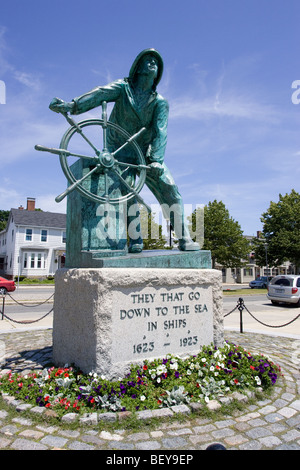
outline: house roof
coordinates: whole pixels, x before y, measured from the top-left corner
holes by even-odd
[[[30,211],[23,209],[11,209],[11,215],[15,224],[25,226],[46,227],[66,229],[66,214],[49,212],[37,211]]]

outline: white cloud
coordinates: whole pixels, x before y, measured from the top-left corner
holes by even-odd
[[[258,102],[248,96],[243,96],[238,94],[218,95],[220,94],[204,99],[200,99],[193,96],[184,96],[173,100],[170,104],[170,119],[182,119],[203,120],[221,117],[232,118],[238,118],[273,123],[277,123],[279,119],[278,111],[271,106]]]

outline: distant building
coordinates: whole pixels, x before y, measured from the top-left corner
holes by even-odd
[[[258,277],[263,276],[275,276],[281,274],[295,274],[295,267],[288,261],[284,262],[281,266],[276,267],[268,266],[259,267],[256,263],[254,251],[250,252],[247,260],[242,260],[245,264],[244,266],[240,267],[225,268],[217,263],[216,268],[222,271],[222,279],[223,283],[248,283]],[[251,241],[256,237],[252,236],[244,236],[248,239],[251,247]],[[257,232],[257,237],[260,238],[260,232]],[[266,260],[267,262],[267,255]]]
[[[4,276],[11,279],[18,276],[41,278],[53,275],[57,269],[64,266],[66,243],[66,214],[47,212],[35,209],[35,198],[27,198],[27,206],[25,210],[22,206],[17,209],[11,209],[6,229],[0,232],[0,275]]]

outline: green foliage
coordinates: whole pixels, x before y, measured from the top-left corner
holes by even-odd
[[[214,200],[204,207],[204,240],[203,249],[210,250],[211,252],[213,268],[217,262],[225,267],[238,267],[244,264],[242,260],[248,259],[250,249],[249,242],[245,238],[239,224],[231,217],[223,202]],[[190,219],[192,223],[192,230],[196,231],[196,226],[195,222],[197,208],[193,213]]]
[[[285,261],[290,261],[297,266],[300,267],[300,194],[293,189],[290,194],[283,195],[279,194],[279,201],[276,203],[271,201],[268,210],[262,214],[261,220],[263,224],[262,238],[255,241],[254,249],[257,263],[261,266],[266,265],[266,260],[265,243],[267,243],[267,252],[268,264],[272,266],[279,266]]]
[[[11,211],[5,210],[0,210],[0,231],[4,230],[6,227],[10,212]]]
[[[164,249],[166,244],[166,240],[162,233],[162,225],[155,223],[155,215],[153,212],[149,213],[143,206],[140,209],[141,229],[143,238],[144,250]]]
[[[85,375],[78,369],[71,367],[57,368],[51,367],[42,371],[32,372],[25,376],[18,373],[5,373],[0,378],[0,392],[9,394],[22,401],[35,405],[52,409],[60,416],[68,412],[82,413],[92,411],[133,411],[147,409],[156,409],[184,403],[195,402],[206,403],[213,399],[217,399],[233,391],[248,389],[257,391],[261,389],[266,390],[276,383],[281,369],[267,358],[261,355],[254,355],[243,348],[229,343],[225,343],[222,348],[217,349],[212,346],[204,346],[197,355],[187,357],[183,359],[173,355],[167,355],[164,359],[146,360],[141,364],[132,366],[129,373],[124,377],[111,381],[102,376],[92,373]]]

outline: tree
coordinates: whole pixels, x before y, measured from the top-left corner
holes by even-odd
[[[212,261],[212,267],[215,268],[217,262],[225,267],[239,267],[245,264],[243,260],[248,259],[250,249],[248,240],[244,236],[239,224],[231,217],[223,202],[214,200],[204,207],[204,243],[202,248],[211,251]],[[192,231],[195,232],[196,228],[195,222],[198,208],[196,209],[190,218]]]
[[[150,214],[143,206],[140,207],[140,211],[141,229],[143,238],[144,250],[165,249],[166,247],[166,240],[162,233],[162,226],[156,223],[154,218],[155,214],[151,212]]]
[[[265,250],[267,245],[267,254],[268,264],[272,266],[279,266],[285,261],[289,261],[293,263],[297,269],[300,265],[300,194],[293,189],[290,194],[283,195],[279,194],[279,201],[276,203],[271,201],[268,210],[262,214],[261,220],[263,224],[262,238],[255,241],[255,254],[257,263],[261,266],[266,265],[266,255]]]
[[[6,210],[0,210],[0,231],[4,230],[6,227],[9,216],[10,211]]]

